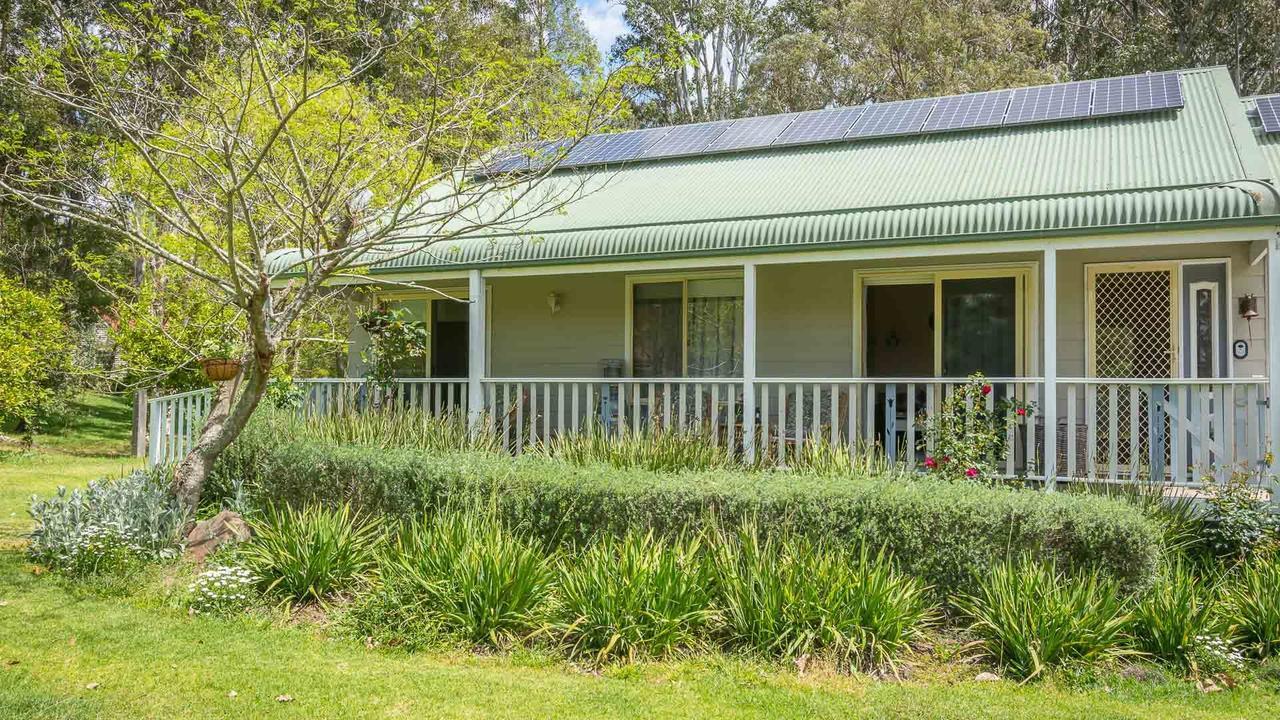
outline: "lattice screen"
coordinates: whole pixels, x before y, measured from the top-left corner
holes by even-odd
[[[1175,363],[1173,300],[1176,279],[1171,268],[1132,271],[1099,272],[1095,275],[1094,350],[1095,376],[1107,378],[1171,378]],[[1127,386],[1121,386],[1116,399],[1116,434],[1118,461],[1126,466],[1149,457],[1150,447],[1146,407],[1136,408],[1139,418],[1138,446],[1142,457],[1130,458],[1130,400]],[[1105,455],[1110,443],[1110,399],[1108,389],[1104,386],[1098,389],[1095,421],[1097,425],[1098,452]],[[1160,434],[1168,439],[1168,432]]]

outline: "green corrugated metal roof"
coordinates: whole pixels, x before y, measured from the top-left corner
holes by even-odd
[[[1273,185],[1280,185],[1280,133],[1264,133],[1261,127],[1261,123],[1257,123],[1253,128],[1255,139],[1261,153],[1268,165],[1269,171],[1269,179]],[[1242,102],[1247,110],[1252,110],[1256,108],[1253,98],[1247,98]]]
[[[561,213],[541,217],[516,230],[497,231],[439,244],[374,268],[381,270],[559,263],[637,257],[661,257],[914,241],[959,241],[981,237],[1117,230],[1195,223],[1236,222],[1264,219],[1276,210],[1261,207],[1253,196],[1226,183],[1273,178],[1224,68],[1205,68],[1182,73],[1186,107],[1178,111],[1024,126],[643,162],[604,171],[561,171],[540,192],[588,191]]]

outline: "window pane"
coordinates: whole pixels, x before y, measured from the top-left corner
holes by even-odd
[[[682,364],[681,338],[682,282],[667,283],[647,283],[634,285],[633,314],[633,374],[637,377],[680,377]]]
[[[1016,374],[1016,283],[1013,277],[999,277],[978,279],[946,280],[942,282],[943,325],[942,346],[944,377],[964,377],[979,371],[991,377],[1010,377]]]
[[[687,375],[691,377],[738,377],[742,375],[743,288],[741,279],[689,280],[688,287],[688,360]]]
[[[1213,361],[1213,354],[1216,349],[1213,328],[1213,317],[1215,310],[1212,291],[1208,289],[1198,289],[1195,294],[1195,311],[1196,355],[1195,359],[1196,367],[1196,378],[1210,378],[1214,376]]]

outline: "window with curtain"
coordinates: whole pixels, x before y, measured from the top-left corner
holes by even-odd
[[[740,377],[742,372],[743,322],[743,287],[741,278],[717,278],[634,284],[633,294],[633,327],[632,350],[633,372],[636,377]]]

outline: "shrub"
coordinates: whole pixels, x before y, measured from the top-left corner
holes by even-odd
[[[1199,645],[1197,638],[1210,634],[1215,622],[1215,603],[1218,593],[1217,584],[1201,576],[1187,563],[1178,560],[1165,569],[1154,585],[1139,597],[1133,609],[1131,631],[1136,649],[1185,669],[1191,669],[1191,652]]]
[[[1033,406],[1013,398],[1005,398],[996,403],[993,397],[995,389],[980,372],[969,377],[967,382],[956,386],[951,394],[944,399],[937,413],[930,415],[922,412],[919,417],[925,436],[920,445],[932,447],[932,452],[925,460],[925,467],[930,473],[946,479],[991,482],[998,477],[997,463],[1005,457],[1009,425],[1023,424]]]
[[[723,615],[724,633],[728,645],[772,656],[794,657],[823,654],[833,657],[839,667],[872,670],[892,664],[931,620],[933,608],[922,584],[892,568],[883,553],[872,555],[864,544],[860,550],[790,534],[765,536],[751,523],[732,536],[724,535],[717,545],[714,560],[718,604]]]
[[[977,594],[957,597],[955,606],[972,621],[971,627],[986,655],[1007,671],[1021,678],[1030,679],[1039,675],[1047,668],[1075,662],[1090,662],[1124,653],[1125,631],[1129,621],[1119,588],[1115,582],[1093,572],[1071,577],[1047,563],[1025,560],[996,565],[980,583]]]
[[[1234,570],[1224,589],[1222,610],[1232,636],[1238,641],[1241,647],[1254,656],[1262,659],[1280,655],[1280,555],[1257,557]]]
[[[193,614],[222,614],[235,612],[246,608],[257,595],[255,588],[257,580],[247,568],[236,566],[215,566],[202,571],[187,588],[190,595],[189,606]]]
[[[466,498],[487,502],[492,498],[499,517],[509,526],[527,528],[539,540],[587,543],[601,534],[620,535],[634,529],[652,529],[667,536],[703,526],[710,511],[727,521],[754,517],[766,533],[791,527],[804,534],[844,541],[868,540],[891,551],[896,565],[943,594],[958,588],[973,590],[975,580],[1011,551],[1031,551],[1067,570],[1096,566],[1128,587],[1142,587],[1154,577],[1159,539],[1156,526],[1133,507],[1107,498],[1027,491],[926,479],[856,475],[826,476],[732,470],[668,473],[595,465],[579,466],[540,456],[509,457],[484,453],[433,454],[407,450],[377,450],[302,442],[250,433],[246,443],[238,441],[223,455],[215,471],[224,477],[243,478],[252,498],[291,505],[350,503],[366,512],[410,516]]]
[[[579,557],[565,562],[560,581],[560,614],[556,629],[567,644],[570,655],[600,664],[614,658],[633,659],[639,655],[660,656],[697,645],[712,617],[709,569],[696,539],[680,538],[664,541],[654,535],[631,532],[621,538],[603,537]]]
[[[352,589],[373,567],[380,532],[377,522],[367,522],[347,505],[332,510],[314,506],[302,508],[269,508],[263,521],[253,523],[254,539],[242,548],[244,563],[257,578],[264,592],[297,602],[325,601],[337,593]]]
[[[1245,559],[1269,545],[1273,538],[1274,530],[1267,500],[1257,494],[1265,485],[1260,476],[1256,477],[1245,471],[1237,471],[1220,483],[1209,477],[1205,484],[1207,511],[1204,519],[1203,542],[1209,552],[1219,558],[1236,561]]]
[[[1192,639],[1187,649],[1187,662],[1193,675],[1200,678],[1208,678],[1233,675],[1241,673],[1245,670],[1245,660],[1239,650],[1235,649],[1230,641],[1215,635],[1200,635]]]
[[[121,570],[133,563],[176,557],[187,516],[165,486],[162,476],[139,471],[118,479],[93,481],[83,491],[59,487],[55,496],[47,499],[32,498],[30,512],[36,527],[31,533],[29,551],[35,561],[74,574],[88,574]]]
[[[449,511],[428,520],[407,525],[382,555],[380,566],[384,600],[394,600],[395,623],[416,623],[429,632],[435,629],[474,644],[488,644],[500,647],[526,636],[542,627],[547,603],[555,577],[554,565],[534,542],[511,531],[488,514]]]

